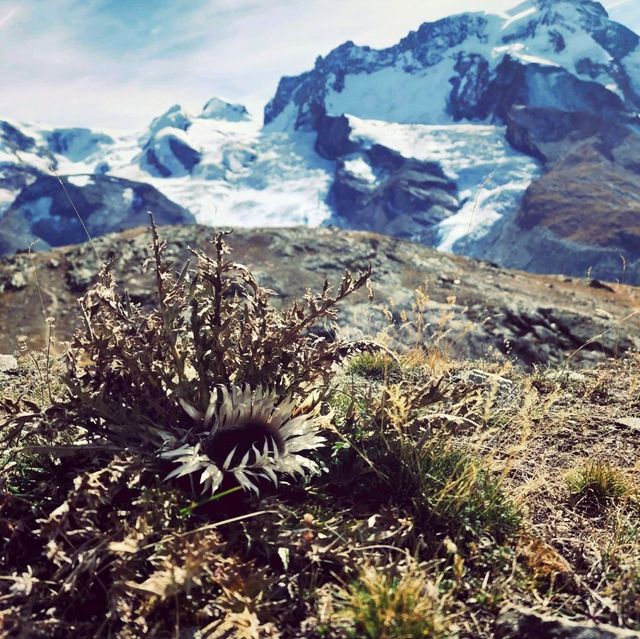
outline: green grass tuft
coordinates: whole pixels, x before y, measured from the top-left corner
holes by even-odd
[[[629,485],[623,474],[617,469],[606,463],[600,462],[592,462],[573,472],[567,478],[567,482],[571,495],[572,501],[577,505],[591,509],[599,510],[619,502],[629,494]]]
[[[443,610],[443,600],[436,584],[428,580],[423,572],[414,567],[409,567],[401,576],[394,576],[384,570],[380,570],[373,566],[366,566],[360,574],[358,579],[346,588],[340,590],[336,598],[338,611],[335,618],[351,626],[349,636],[354,638],[383,639],[421,639],[425,637],[436,639],[445,636],[446,622]]]
[[[347,368],[347,372],[351,374],[358,375],[365,378],[378,381],[391,380],[396,380],[402,378],[402,370],[400,364],[391,357],[383,353],[362,353],[351,360]]]
[[[470,541],[483,535],[489,535],[498,540],[504,540],[515,533],[520,525],[521,515],[516,506],[506,497],[497,480],[475,459],[463,449],[438,439],[430,442],[421,449],[412,446],[410,442],[402,443],[388,452],[380,462],[380,467],[386,478],[386,489],[398,501],[408,503],[425,532],[434,533],[440,537],[447,535],[458,542]]]

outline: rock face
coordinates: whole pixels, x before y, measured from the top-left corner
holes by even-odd
[[[506,121],[507,125],[506,134],[507,139],[513,147],[537,158],[542,162],[551,162],[559,158],[572,144],[586,139],[598,134],[603,125],[602,118],[583,112],[576,112],[564,111],[559,109],[527,107],[523,105],[518,105],[513,107],[508,111]]]
[[[502,137],[502,130],[494,126],[471,126],[465,125],[441,127],[390,124],[361,120],[352,116],[335,117],[324,115],[319,122],[315,148],[318,153],[334,162],[336,168],[328,199],[333,211],[331,223],[344,228],[363,229],[390,234],[461,253],[470,252],[462,243],[477,234],[484,235],[484,225],[506,210],[510,211],[518,205],[520,196],[516,189],[525,180],[531,181],[539,170],[536,162],[512,150]],[[482,202],[489,212],[476,211],[480,185],[486,188],[482,194]],[[490,185],[486,186],[486,176],[491,176]]]
[[[334,117],[324,114],[318,119],[317,131],[317,135],[315,143],[315,151],[323,157],[329,160],[336,160],[342,157],[359,150],[359,145],[351,139],[352,129],[348,119],[344,114]]]
[[[574,361],[592,362],[640,347],[640,316],[621,322],[632,307],[640,305],[640,290],[620,285],[594,287],[590,281],[540,276],[504,270],[488,263],[440,253],[424,246],[370,233],[299,227],[288,229],[249,230],[237,229],[229,238],[234,259],[252,268],[260,283],[276,292],[280,303],[287,304],[310,288],[319,289],[325,280],[337,282],[344,268],[356,270],[373,265],[374,300],[370,302],[364,293],[347,299],[339,312],[339,328],[348,335],[374,337],[383,330],[395,344],[439,348],[456,357],[507,357],[526,367],[536,364],[560,364],[570,355]],[[56,318],[57,338],[67,340],[77,322],[77,298],[90,284],[99,266],[92,248],[85,244],[33,255],[34,263],[22,253],[0,261],[0,352],[13,352],[18,335],[25,334],[37,341],[42,339],[42,316],[32,311],[41,305],[33,278],[34,266],[48,313]],[[153,276],[140,270],[149,253],[150,234],[144,228],[96,238],[95,245],[100,256],[121,255],[114,272],[133,300],[144,304],[153,300]],[[179,270],[190,256],[188,247],[209,249],[210,228],[194,226],[179,226],[160,230],[167,243],[167,256]],[[416,301],[416,290],[427,282],[427,304],[419,313],[411,310]]]
[[[455,182],[446,176],[440,165],[434,162],[426,162],[404,157],[399,153],[381,144],[368,145],[354,140],[351,126],[346,116],[333,117],[324,115],[320,120],[315,146],[316,152],[328,159],[336,161],[336,169],[329,195],[329,200],[335,212],[333,221],[339,226],[376,232],[434,245],[436,225],[460,209]]]
[[[437,224],[459,210],[456,184],[446,176],[440,166],[436,163],[407,159],[398,153],[381,145],[374,145],[360,153],[353,153],[338,162],[335,178],[329,196],[335,208],[337,219],[349,227],[377,232],[431,244],[435,242],[434,231]]]
[[[555,162],[546,175],[527,189],[521,208],[514,220],[504,228],[492,246],[486,253],[488,257],[515,267],[537,272],[560,272],[584,275],[588,272],[595,277],[612,281],[617,280],[640,284],[640,180],[637,173],[627,170],[602,154],[596,142],[591,141],[573,147],[567,155]]]
[[[504,264],[537,272],[560,272],[581,276],[590,271],[597,278],[640,283],[640,164],[637,159],[640,152],[640,134],[626,118],[620,117],[612,121],[591,113],[520,107],[511,108],[508,116],[507,137],[514,146],[537,157],[545,163],[546,173],[526,189],[519,212],[493,238],[483,255]]]
[[[615,118],[625,112],[626,107],[623,99],[600,84],[590,79],[579,78],[564,69],[537,63],[525,63],[506,55],[497,67],[493,78],[485,77],[484,82],[476,80],[468,92],[457,93],[455,89],[450,96],[450,107],[456,119],[494,118],[503,122],[507,120],[510,109],[518,104],[536,109],[553,109],[557,111],[586,113],[594,116]],[[634,108],[636,103],[635,99],[629,99],[629,108]]]
[[[195,166],[199,164],[202,158],[202,152],[191,145],[189,140],[180,129],[167,127],[160,130],[149,138],[143,149],[140,159],[140,165],[152,175],[160,177],[181,177],[190,175]]]
[[[64,189],[56,177],[41,176],[22,190],[7,213],[0,220],[0,253],[8,253],[26,249],[37,239],[36,249],[86,241],[87,232],[93,237],[117,230],[138,226],[148,221],[148,210],[152,212],[160,224],[193,223],[193,217],[186,211],[163,196],[152,186],[108,176],[83,176],[61,177]]]

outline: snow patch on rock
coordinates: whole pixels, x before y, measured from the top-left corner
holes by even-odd
[[[93,179],[91,175],[72,175],[68,177],[68,181],[72,184],[79,187],[84,187],[91,183]]]
[[[206,103],[199,117],[207,119],[232,121],[231,122],[245,121],[251,119],[245,105],[230,103],[215,97]]]
[[[346,160],[344,163],[344,169],[354,176],[359,178],[368,183],[373,184],[377,183],[377,177],[369,163],[361,156]]]
[[[366,146],[378,143],[399,152],[405,157],[437,162],[441,165],[448,176],[456,181],[463,206],[458,213],[440,222],[438,229],[438,250],[460,252],[468,244],[483,238],[495,224],[516,211],[523,194],[529,184],[541,174],[541,166],[530,157],[513,150],[505,140],[503,126],[467,124],[449,125],[411,125],[365,120],[350,116],[349,121],[352,128],[352,138]]]

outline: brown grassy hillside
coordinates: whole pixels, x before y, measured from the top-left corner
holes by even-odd
[[[528,373],[506,361],[453,358],[429,333],[394,352],[380,343],[385,334],[355,340],[328,331],[321,323],[347,300],[366,293],[369,272],[348,274],[296,303],[272,306],[273,293],[261,287],[250,271],[226,254],[221,236],[208,253],[196,252],[187,271],[169,265],[173,245],[156,244],[149,270],[156,292],[138,304],[105,269],[81,300],[83,321],[63,359],[51,342],[41,350],[24,346],[16,366],[0,372],[0,630],[8,637],[376,638],[441,637],[541,637],[552,628],[555,636],[628,637],[640,637],[640,586],[639,502],[640,362],[636,353],[574,370],[574,360]],[[244,255],[269,261],[278,232],[265,233]],[[593,289],[600,304],[610,294],[633,298],[633,291]],[[284,246],[295,254],[294,233],[288,233]],[[445,258],[463,274],[467,261]]]

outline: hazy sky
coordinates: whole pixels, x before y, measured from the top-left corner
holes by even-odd
[[[377,47],[390,46],[423,22],[463,11],[501,11],[518,4],[518,0],[396,0],[0,0],[0,116],[25,121],[38,120],[60,125],[139,127],[177,101],[195,112],[212,95],[243,103],[256,112],[274,94],[279,77],[310,69],[317,55],[326,53],[346,40]],[[611,0],[604,2],[613,17],[640,32],[640,0]]]

